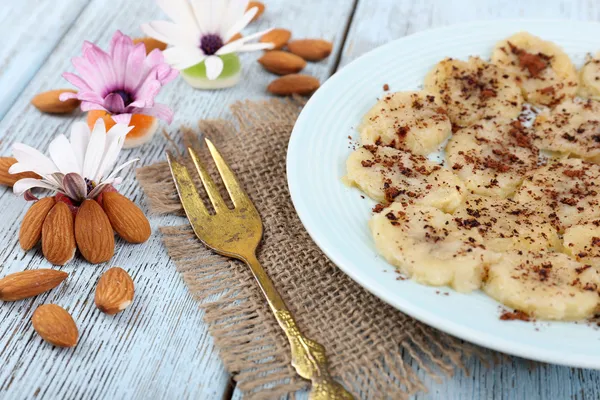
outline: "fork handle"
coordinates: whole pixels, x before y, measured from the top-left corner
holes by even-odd
[[[309,399],[320,400],[354,399],[352,395],[344,389],[344,387],[333,379],[328,370],[328,365],[325,349],[322,345],[304,336],[299,330],[293,317],[273,283],[256,257],[254,253],[242,259],[250,268],[278,323],[284,332],[290,344],[292,355],[292,365],[300,376],[312,382]]]

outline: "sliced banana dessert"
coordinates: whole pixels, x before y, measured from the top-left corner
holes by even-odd
[[[458,127],[466,127],[485,117],[503,116],[507,118],[513,118],[519,115],[523,101],[522,93],[516,84],[514,77],[502,69],[477,57],[472,57],[467,61],[447,58],[438,63],[428,74],[425,78],[424,85],[425,89],[438,95],[447,111],[451,122]]]
[[[590,220],[600,218],[600,166],[580,159],[566,159],[564,160],[556,160],[529,173],[513,199],[520,203],[535,207],[539,212],[544,213],[549,221],[562,233],[569,227]]]
[[[492,54],[492,62],[515,76],[519,85],[522,89],[526,100],[530,103],[552,107],[564,99],[574,97],[578,88],[578,78],[576,70],[567,54],[555,44],[525,32],[520,32],[496,44]]]
[[[563,240],[564,252],[581,262],[591,266],[600,271],[600,219],[596,219],[585,223],[574,225],[566,229],[563,235]]]
[[[448,285],[461,292],[468,292],[480,288],[485,268],[498,260],[502,255],[485,248],[482,237],[477,230],[463,229],[457,225],[452,215],[430,206],[413,205],[397,202],[372,217],[370,225],[375,244],[380,254],[390,263],[412,278],[421,283],[436,286]]]
[[[534,124],[534,143],[541,149],[551,151],[560,156],[566,156],[582,158],[591,162],[600,163],[600,102],[594,100],[568,99],[558,105],[551,111],[547,111],[538,115]]]
[[[430,161],[424,157],[389,147],[366,145],[352,152],[347,161],[347,174],[345,178],[346,183],[357,187],[374,200],[386,204],[396,201],[428,205],[447,211],[452,211],[461,203],[466,193],[464,185],[452,172]]]
[[[596,100],[600,100],[600,51],[593,58],[589,53],[584,64],[579,71],[579,88],[577,94],[582,97]]]
[[[536,209],[525,204],[521,204],[509,199],[495,199],[487,196],[469,195],[453,214],[455,223],[463,230],[477,231],[481,235],[485,248],[499,252],[504,252],[515,249],[538,251],[543,250],[553,250],[557,251],[562,248],[561,241],[557,232],[553,225],[547,221],[544,214],[540,213]]]
[[[451,135],[451,123],[440,101],[432,94],[421,91],[408,91],[388,94],[376,103],[364,117],[358,129],[360,133],[361,143],[365,145],[371,144],[389,146],[410,151],[419,155],[426,155],[437,150],[441,144]]]
[[[512,251],[504,254],[502,260],[490,266],[487,271],[486,281],[483,288],[486,293],[498,301],[512,308],[522,311],[535,318],[553,320],[577,320],[593,316],[598,311],[600,298],[598,294],[600,278],[596,269],[590,268],[564,254],[544,251],[529,252],[525,251]]]
[[[526,173],[537,167],[538,159],[538,150],[533,144],[531,130],[526,128],[517,120],[513,121],[501,118],[494,118],[487,120],[482,120],[472,126],[460,130],[453,135],[447,145],[446,150],[447,164],[460,179],[464,181],[467,188],[477,194],[503,198],[512,196],[523,180]]]

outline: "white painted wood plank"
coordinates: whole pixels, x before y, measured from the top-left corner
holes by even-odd
[[[229,377],[219,360],[197,304],[190,296],[174,266],[169,260],[156,230],[149,242],[142,245],[128,245],[118,240],[116,257],[108,265],[92,266],[78,259],[62,269],[70,273],[67,284],[35,299],[4,304],[0,308],[0,358],[4,361],[0,373],[0,398],[51,398],[104,399],[189,398],[210,399],[219,398],[228,391]],[[59,132],[66,132],[73,121],[82,119],[82,115],[59,117],[39,114],[29,103],[32,96],[41,91],[67,86],[59,75],[70,67],[70,57],[79,55],[82,41],[87,39],[106,47],[115,29],[134,35],[140,35],[139,24],[153,19],[164,18],[152,1],[134,2],[126,0],[92,0],[0,123],[0,135],[6,135],[0,144],[0,154],[7,155],[12,142],[20,141],[44,150],[51,138]],[[244,79],[236,88],[220,91],[195,91],[179,79],[168,86],[158,99],[176,109],[174,127],[184,124],[195,126],[198,118],[228,117],[227,106],[236,100],[266,98],[266,85],[276,77],[264,71],[254,60],[260,54],[244,54]],[[293,3],[282,0],[269,0],[264,16],[248,32],[276,25],[291,29],[296,37],[317,37],[335,41],[336,50],[340,50],[344,29],[352,7],[352,0],[341,1],[331,8],[331,3],[315,0]],[[25,254],[19,249],[16,237],[18,226],[27,206],[8,191],[0,188],[0,205],[5,223],[0,226],[0,276],[27,268],[49,267],[39,250]],[[71,311],[79,326],[81,337],[78,347],[68,350],[55,349],[43,342],[34,332],[28,320],[38,304],[55,302]],[[94,286],[102,271],[114,264],[129,270],[136,284],[136,297],[131,307],[115,318],[98,313],[93,304]],[[144,166],[163,159],[166,139],[159,135],[153,142],[141,148],[125,152],[123,158],[140,157]],[[325,61],[308,65],[306,72],[325,80],[336,61],[335,54]],[[145,207],[142,194],[132,174],[120,190]],[[176,217],[152,217],[152,228],[184,222]]]
[[[0,9],[0,35],[2,45],[0,47],[0,108],[0,119],[4,116],[16,98],[42,65],[44,61],[90,0],[63,0],[49,1],[27,0],[4,0]]]
[[[429,0],[380,0],[376,1],[360,0],[351,25],[340,62],[340,68],[374,48],[397,38],[430,28],[479,20],[527,18],[540,18],[590,20],[600,20],[600,3],[586,0],[565,1],[505,0],[488,0],[484,1],[470,0],[443,1]],[[598,399],[600,391],[600,371],[561,367],[533,362],[510,356],[507,362],[487,367],[474,359],[467,365],[468,375],[462,371],[438,384],[416,365],[413,366],[430,391],[414,397],[418,399],[468,400],[472,399],[509,400],[532,399]]]

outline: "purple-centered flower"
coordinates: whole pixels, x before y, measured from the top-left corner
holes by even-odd
[[[163,104],[155,103],[154,100],[163,85],[171,81],[177,76],[178,72],[167,64],[161,51],[157,48],[147,55],[144,43],[134,44],[131,38],[116,30],[111,42],[108,54],[93,43],[85,41],[82,50],[82,57],[73,57],[72,62],[78,75],[66,71],[62,76],[79,89],[78,93],[65,92],[59,96],[62,101],[73,98],[81,99],[81,107],[82,111],[97,110],[104,110],[112,114],[112,118],[118,123],[129,124],[132,114],[143,114],[159,118],[170,123],[173,117],[172,109]]]

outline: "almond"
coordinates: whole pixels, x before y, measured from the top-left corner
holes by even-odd
[[[31,178],[40,179],[40,176],[32,172],[26,172],[15,174],[10,174],[8,171],[11,166],[17,162],[16,158],[8,157],[0,157],[0,184],[12,187],[16,181],[25,178]]]
[[[118,267],[114,267],[107,270],[101,277],[96,288],[95,299],[95,303],[98,309],[106,314],[113,315],[122,311],[132,303],[134,296],[134,284],[132,279],[126,271]]]
[[[80,105],[80,101],[77,99],[70,99],[62,102],[59,98],[60,94],[65,92],[78,93],[74,90],[70,89],[58,89],[41,93],[37,95],[31,100],[31,104],[41,111],[47,113],[62,114],[71,113]]]
[[[282,48],[286,45],[289,40],[291,36],[291,32],[286,29],[278,28],[272,30],[264,35],[260,38],[259,42],[264,43],[274,43],[274,48],[272,49],[278,50]]]
[[[73,216],[68,206],[62,202],[56,202],[46,217],[42,227],[42,251],[46,259],[53,264],[58,265],[64,265],[73,258],[76,249],[73,225]]]
[[[267,89],[270,92],[277,95],[287,96],[295,94],[304,95],[308,95],[318,89],[320,85],[319,80],[311,76],[298,74],[291,74],[279,78],[270,83]]]
[[[110,260],[114,254],[114,236],[113,229],[107,216],[100,205],[94,200],[87,199],[83,201],[77,213],[75,220],[75,236],[78,248],[84,258],[90,263],[95,264]]]
[[[258,8],[258,10],[256,14],[251,21],[255,21],[263,14],[265,10],[265,6],[262,2],[256,1],[250,1],[247,6],[246,10],[249,10],[254,7]]]
[[[163,51],[167,48],[167,44],[150,37],[145,37],[141,38],[137,38],[133,39],[133,43],[136,44],[140,43],[144,43],[146,51],[147,55],[155,49],[160,49],[158,50]]]
[[[113,228],[121,238],[131,243],[143,243],[151,236],[151,228],[148,220],[140,208],[130,200],[124,196],[116,192],[103,192],[103,206]]]
[[[34,247],[39,241],[41,239],[43,222],[55,203],[54,197],[46,197],[34,203],[29,209],[25,215],[21,224],[19,234],[19,242],[22,249],[26,251]]]
[[[279,75],[286,75],[300,72],[306,65],[306,61],[300,57],[288,52],[275,50],[266,52],[263,55],[258,61],[266,70]]]
[[[243,36],[242,34],[238,32],[229,39],[227,43],[230,43],[236,40],[243,38]]]
[[[68,276],[68,273],[61,271],[50,269],[39,269],[35,270],[30,270],[14,273],[6,276],[0,280],[0,300],[5,301],[14,301],[36,296],[57,286]]]
[[[289,51],[299,56],[308,61],[318,61],[322,60],[330,55],[334,46],[331,42],[320,39],[303,39],[301,40],[296,40],[292,41],[287,44]]]
[[[45,304],[38,307],[33,314],[32,319],[32,323],[35,330],[44,340],[56,346],[63,347],[72,347],[76,345],[78,341],[78,330],[74,320],[68,312],[63,308],[54,304]]]

